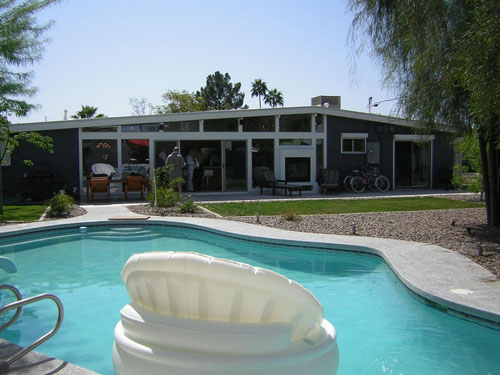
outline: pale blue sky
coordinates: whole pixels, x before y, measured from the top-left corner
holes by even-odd
[[[129,97],[143,97],[156,105],[161,104],[161,95],[168,89],[195,91],[205,85],[206,77],[218,70],[230,74],[233,82],[241,82],[246,104],[251,108],[258,108],[258,99],[250,97],[251,82],[257,78],[263,79],[269,87],[282,91],[286,107],[310,105],[310,98],[319,95],[341,95],[343,109],[367,112],[368,97],[373,96],[375,102],[394,97],[382,87],[380,70],[374,60],[367,55],[359,58],[356,78],[351,73],[351,47],[347,41],[352,15],[348,10],[346,0],[318,0],[314,1],[282,0],[254,0],[249,2],[218,0],[84,0],[65,0],[41,12],[39,20],[54,20],[55,24],[45,35],[52,40],[46,47],[43,60],[34,67],[35,77],[33,82],[39,91],[32,101],[42,106],[25,119],[11,119],[15,122],[62,120],[65,108],[71,116],[83,105],[92,105],[109,117],[132,115]],[[372,110],[373,113],[389,113],[394,102],[387,102]]]

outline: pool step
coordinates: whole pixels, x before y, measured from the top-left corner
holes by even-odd
[[[96,239],[101,240],[114,240],[118,239],[137,240],[141,240],[154,239],[159,237],[159,235],[150,230],[141,228],[127,227],[122,228],[112,228],[109,230],[104,231],[92,232],[86,234],[86,238]]]

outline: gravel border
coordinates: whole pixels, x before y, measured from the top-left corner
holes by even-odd
[[[500,279],[500,230],[486,226],[486,214],[484,208],[460,209],[373,213],[326,215],[307,215],[295,217],[292,221],[280,216],[224,217],[223,220],[228,220],[262,225],[280,229],[303,232],[345,235],[353,235],[404,240],[434,244],[460,253],[487,269]],[[154,209],[148,205],[135,205],[126,207],[133,212],[144,215],[157,216],[187,216],[221,218],[201,210],[193,214],[179,214],[177,209]],[[452,195],[454,199],[476,200],[477,197],[469,195],[462,196]],[[479,256],[479,246],[483,254]]]

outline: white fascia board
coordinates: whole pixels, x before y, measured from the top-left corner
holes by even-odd
[[[405,134],[395,134],[394,136],[394,140],[397,141],[415,141],[419,142],[428,141],[432,141],[435,139],[435,135],[425,135]]]
[[[391,125],[399,125],[412,128],[416,127],[416,122],[400,118],[389,116],[366,113],[339,109],[328,108],[320,107],[315,107],[319,109],[317,113],[325,114],[330,116],[361,120],[386,124]]]
[[[315,106],[309,106],[305,107],[293,107],[254,109],[231,110],[179,113],[159,115],[112,117],[93,119],[84,119],[15,124],[10,125],[13,132],[30,131],[57,130],[65,129],[95,127],[106,127],[124,125],[133,125],[164,122],[193,121],[217,119],[288,115],[305,114],[323,114],[336,117],[340,117],[389,124],[400,125],[410,127],[415,127],[414,123],[403,119],[386,116]]]
[[[360,139],[364,138],[368,138],[368,133],[341,133],[341,137],[344,138],[360,138]]]

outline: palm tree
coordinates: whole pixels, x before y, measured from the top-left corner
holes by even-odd
[[[265,96],[266,95],[268,90],[267,85],[262,79],[256,79],[254,80],[256,81],[252,82],[251,96],[253,97],[258,96],[259,100],[259,108],[261,108],[261,96]]]
[[[81,108],[82,107],[80,111],[76,112],[76,114],[72,116],[70,116],[74,119],[82,119],[101,118],[105,116],[103,114],[99,114],[95,115],[98,109],[99,108],[85,105],[84,107],[82,104]]]
[[[271,105],[274,109],[277,105],[282,106],[283,106],[284,104],[284,100],[282,92],[277,90],[278,89],[272,89],[267,92],[264,97],[264,101],[265,103]]]

